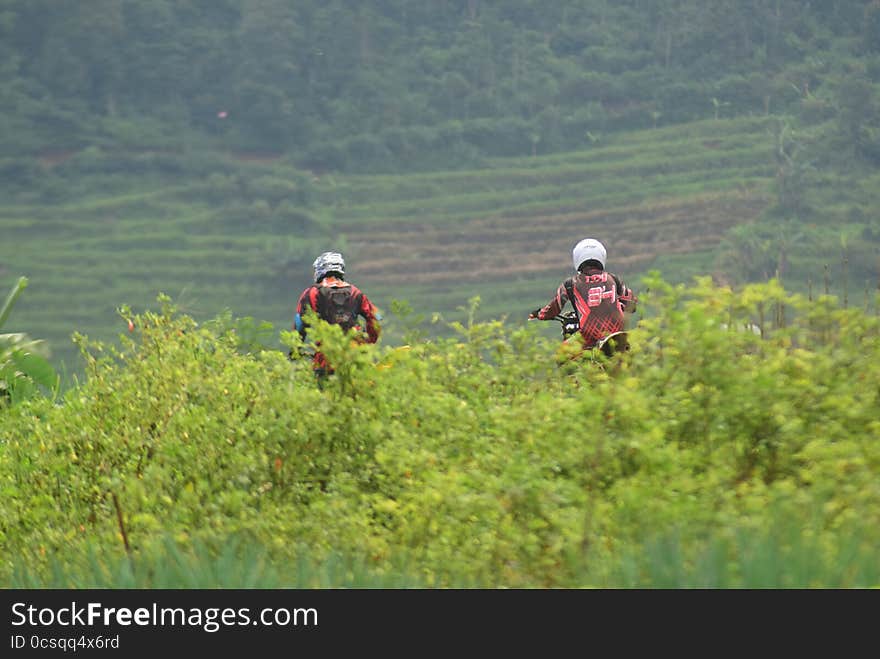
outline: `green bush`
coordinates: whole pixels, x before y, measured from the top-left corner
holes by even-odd
[[[8,404],[18,403],[43,393],[54,393],[58,386],[58,376],[49,361],[49,349],[44,341],[32,339],[24,332],[0,333],[0,412]],[[4,327],[15,302],[27,286],[29,280],[25,277],[19,277],[0,306],[0,330]]]
[[[283,350],[266,350],[253,323],[217,322],[201,325],[164,302],[161,312],[130,316],[134,330],[116,351],[81,337],[88,377],[56,406],[40,399],[12,408],[3,421],[5,442],[0,445],[0,583],[83,583],[98,573],[103,583],[167,583],[149,578],[149,568],[170,554],[188,556],[184,565],[204,567],[205,580],[181,583],[231,583],[210,571],[257,554],[265,570],[252,583],[331,585],[366,583],[504,587],[877,586],[875,549],[880,538],[880,390],[880,329],[877,318],[825,298],[810,302],[771,282],[733,291],[701,280],[673,287],[655,275],[644,283],[643,318],[630,332],[632,350],[611,360],[591,353],[579,355],[528,325],[473,321],[478,301],[473,299],[468,321],[449,323],[447,336],[399,345],[359,345],[337,327],[316,320],[311,334],[337,369],[328,379],[316,382],[308,357],[289,361],[285,352],[308,352],[296,333],[280,332]],[[324,579],[322,569],[343,559],[345,578]],[[312,565],[312,575],[293,574],[292,565]],[[113,581],[124,563],[133,571]]]

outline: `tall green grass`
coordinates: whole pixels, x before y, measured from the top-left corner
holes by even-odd
[[[622,550],[618,555],[598,559],[589,553],[569,558],[570,581],[553,586],[557,588],[646,589],[860,589],[880,586],[880,562],[872,545],[855,533],[835,552],[827,551],[809,530],[781,519],[779,527],[770,531],[738,530],[725,537],[710,538],[698,549],[688,548],[674,532]],[[169,538],[159,550],[134,557],[93,547],[76,563],[60,557],[50,560],[48,571],[38,574],[23,560],[14,561],[6,588],[73,589],[168,589],[391,588],[400,589],[433,587],[419,572],[414,558],[401,555],[379,569],[369,558],[334,554],[328,558],[310,558],[307,547],[299,551],[294,561],[277,561],[257,542],[231,537],[219,548],[198,543],[184,549]],[[502,588],[495,578],[449,573],[440,576],[445,588]]]

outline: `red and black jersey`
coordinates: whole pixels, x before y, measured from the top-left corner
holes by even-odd
[[[327,276],[318,283],[304,290],[300,296],[297,304],[293,327],[305,339],[308,326],[304,318],[306,310],[310,308],[317,312],[321,317],[329,322],[340,324],[346,330],[353,329],[360,331],[358,316],[365,319],[366,343],[376,343],[379,337],[380,329],[378,313],[376,308],[362,291],[352,284],[333,276]],[[332,373],[333,369],[322,352],[316,350],[313,360],[315,370]]]
[[[567,302],[572,304],[578,317],[581,333],[587,347],[591,347],[610,334],[625,329],[624,311],[635,312],[636,295],[615,274],[599,269],[590,269],[566,280],[558,287],[555,297],[546,306],[539,310],[537,318],[541,320],[551,319],[561,312]]]
[[[313,309],[328,322],[340,324],[345,329],[361,329],[357,318],[364,317],[368,343],[374,343],[378,340],[380,329],[376,308],[364,293],[353,284],[332,276],[328,276],[303,291],[297,303],[294,327],[304,338],[307,327],[303,317],[307,308]]]

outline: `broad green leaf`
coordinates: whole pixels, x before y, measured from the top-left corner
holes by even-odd
[[[15,301],[26,287],[28,282],[27,278],[22,276],[11,289],[2,307],[0,307],[0,328],[2,328],[10,312]]]

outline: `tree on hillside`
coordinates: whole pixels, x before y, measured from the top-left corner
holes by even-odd
[[[299,119],[306,114],[305,99],[296,92],[304,87],[303,71],[300,64],[304,38],[302,27],[291,4],[282,0],[246,0],[243,5],[239,36],[241,48],[241,63],[237,69],[235,80],[235,120],[262,143],[273,148],[305,143],[305,123]]]
[[[776,162],[776,186],[778,207],[784,215],[792,214],[796,216],[803,210],[804,196],[807,185],[807,176],[814,168],[813,164],[807,159],[804,143],[794,135],[788,122],[784,121],[779,121],[774,133],[775,145],[774,153]]]
[[[880,105],[875,98],[874,87],[864,76],[856,75],[843,78],[838,82],[837,97],[839,112],[837,120],[838,130],[844,141],[845,146],[854,155],[880,159]]]
[[[306,159],[323,150],[322,161],[370,169],[380,148],[361,149],[368,141],[385,142],[387,130],[440,135],[442,126],[462,121],[461,140],[429,139],[430,149],[396,150],[437,163],[445,155],[452,163],[462,151],[482,155],[542,152],[583,146],[583,133],[601,129],[580,119],[585,107],[604,131],[683,121],[712,116],[711,98],[728,105],[727,115],[797,109],[804,92],[791,92],[790,85],[817,84],[828,74],[827,67],[809,67],[806,56],[826,62],[879,50],[880,0],[807,3],[796,0],[642,0],[545,3],[534,0],[451,0],[427,3],[369,0],[356,4],[333,0],[96,0],[81,3],[50,0],[5,0],[0,6],[0,68],[3,138],[7,144],[34,145],[28,151],[113,140],[117,135],[138,136],[151,121],[175,144],[193,142],[183,136],[191,130],[219,140],[218,146],[294,152]],[[500,128],[487,139],[487,121],[510,126],[524,121],[528,139],[508,141]],[[359,163],[349,145],[371,158]],[[408,167],[412,161],[386,164]]]
[[[873,53],[880,52],[880,0],[872,0],[868,6],[864,9],[864,38],[865,46],[868,51]]]

